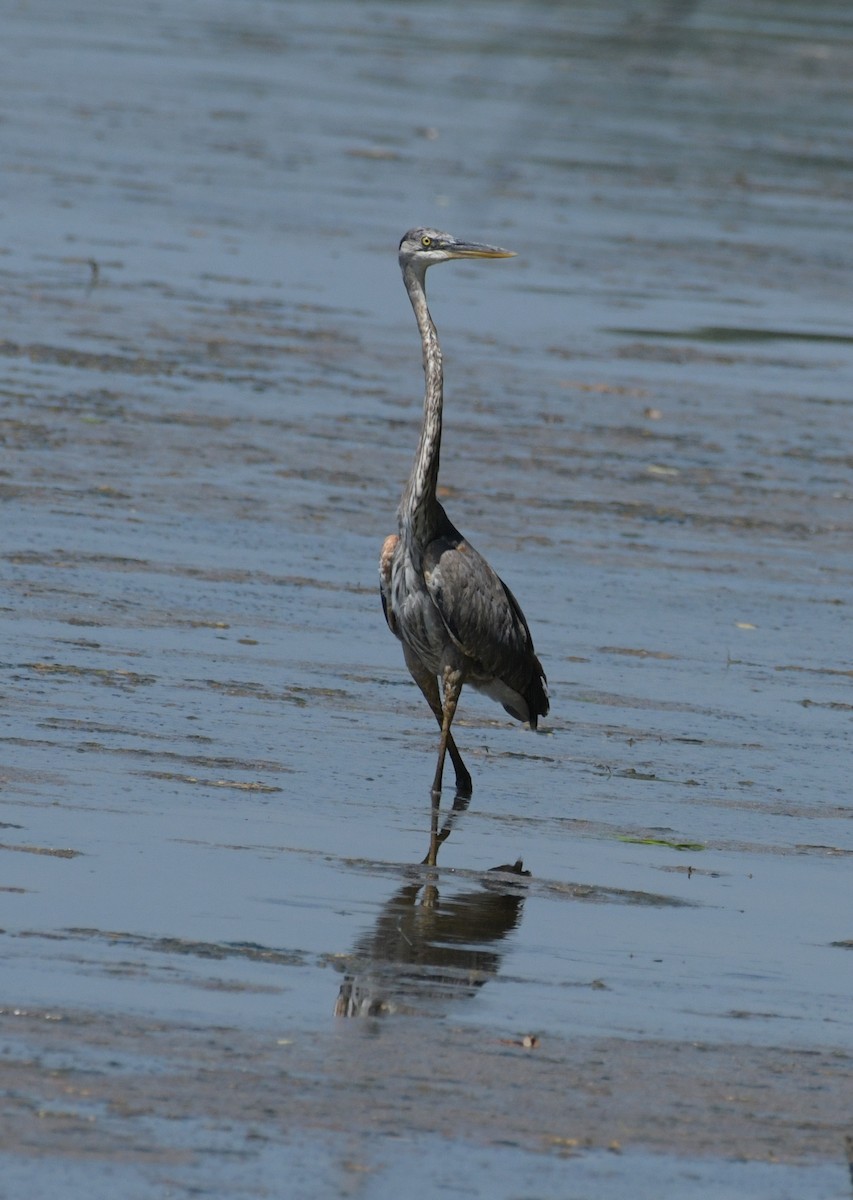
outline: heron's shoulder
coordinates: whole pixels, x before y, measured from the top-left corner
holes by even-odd
[[[426,548],[424,555],[424,579],[430,595],[453,637],[475,657],[474,646],[481,646],[487,641],[499,645],[512,645],[520,651],[532,646],[529,630],[522,611],[512,592],[484,558],[463,538],[438,538]]]
[[[380,552],[379,569],[380,577],[384,582],[390,579],[391,568],[392,562],[400,540],[398,534],[392,534],[385,538]]]
[[[460,534],[454,530],[435,539],[426,546],[423,555],[424,574],[426,578],[437,573],[441,575],[447,583],[466,584],[476,586],[500,584],[498,577],[483,556]]]

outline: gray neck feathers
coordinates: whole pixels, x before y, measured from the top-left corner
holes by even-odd
[[[422,339],[425,392],[422,430],[411,474],[401,500],[399,511],[400,526],[403,537],[422,547],[436,536],[443,511],[436,498],[442,425],[443,383],[442,355],[437,333],[427,306],[423,272],[417,272],[409,265],[404,270],[403,275]]]

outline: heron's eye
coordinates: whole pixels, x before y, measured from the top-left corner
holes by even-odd
[[[424,235],[421,240],[423,248],[429,248],[432,244],[432,238],[427,235]]]

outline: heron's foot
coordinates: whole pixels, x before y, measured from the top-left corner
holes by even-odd
[[[441,836],[435,828],[431,832],[428,853],[422,861],[422,865],[433,867],[437,866],[437,860],[439,848],[446,838]]]
[[[422,865],[435,866],[437,862],[438,849],[449,837],[459,814],[468,810],[471,798],[470,776],[466,790],[457,786],[452,806],[445,819],[442,827],[438,829],[439,803],[439,796],[433,790],[432,797],[432,815],[430,849],[428,854],[422,861]]]
[[[470,799],[473,793],[473,786],[472,777],[466,768],[456,773],[455,790],[455,796],[458,798]],[[431,790],[431,796],[433,803],[440,801],[442,790],[441,785],[434,781]]]
[[[449,828],[454,822],[456,817],[459,813],[467,811],[470,805],[472,792],[470,790],[464,791],[457,789],[451,809],[445,821],[445,826]]]
[[[456,792],[458,796],[470,798],[473,792],[473,786],[472,777],[465,767],[456,770]]]
[[[431,799],[430,841],[428,854],[423,861],[427,866],[436,866],[438,850],[442,840],[439,835],[440,792],[441,786],[441,775],[437,773],[432,789]]]

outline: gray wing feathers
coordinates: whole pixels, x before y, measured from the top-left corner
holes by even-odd
[[[486,674],[500,679],[522,693],[528,688],[533,671],[541,671],[526,621],[517,602],[511,592],[483,558],[464,541],[452,542],[448,539],[438,539],[428,546],[424,555],[424,577],[428,591],[451,637],[462,652]]]

